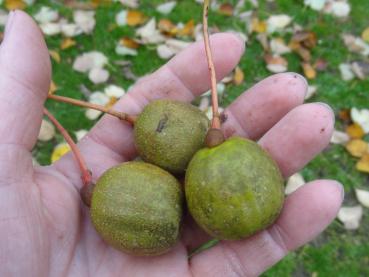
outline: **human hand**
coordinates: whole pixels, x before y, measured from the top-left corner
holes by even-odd
[[[12,15],[6,28],[5,38],[0,49],[0,266],[0,276],[200,276],[256,276],[284,257],[288,252],[306,243],[322,231],[335,217],[343,198],[343,188],[337,182],[326,180],[310,182],[287,197],[282,213],[274,225],[246,240],[220,243],[216,246],[187,260],[188,252],[210,238],[189,218],[185,220],[182,238],[171,252],[157,257],[133,257],[117,251],[103,242],[91,224],[87,208],[81,204],[79,191],[82,186],[79,169],[70,153],[54,164],[46,167],[32,167],[31,149],[36,142],[43,114],[42,110],[49,88],[51,71],[48,51],[37,25],[25,13],[18,11]],[[242,95],[226,109],[227,121],[222,125],[226,135],[240,135],[259,141],[260,145],[276,160],[285,178],[299,170],[327,145],[333,130],[334,116],[330,108],[322,104],[302,104],[307,88],[305,80],[297,74],[286,73],[272,76],[262,81]],[[154,73],[140,80],[131,91],[118,102],[115,108],[133,114],[138,114],[149,101],[158,98],[166,98],[190,101],[196,96],[209,89],[210,84],[203,43],[195,43]],[[107,169],[119,163],[133,159],[136,155],[131,127],[110,116],[104,116],[78,145],[93,174],[94,181]],[[227,75],[237,64],[244,50],[243,42],[234,35],[222,33],[212,36],[214,60],[219,80]]]

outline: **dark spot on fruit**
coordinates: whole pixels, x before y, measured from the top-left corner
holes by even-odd
[[[223,113],[220,114],[220,117],[221,123],[225,123],[227,121],[228,117],[228,115],[227,114],[223,112]]]
[[[168,120],[168,116],[166,115],[164,115],[164,119],[163,117],[159,122],[157,127],[156,132],[160,133],[164,129],[166,124]]]

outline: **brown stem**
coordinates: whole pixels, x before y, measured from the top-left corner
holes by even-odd
[[[128,122],[133,125],[137,119],[137,117],[132,115],[129,115],[125,113],[116,111],[105,107],[103,106],[87,102],[62,96],[48,94],[48,99],[52,99],[53,100],[70,104],[77,106],[88,108],[95,110],[102,111],[100,112],[106,113]]]
[[[87,167],[85,162],[77,146],[73,140],[65,129],[51,113],[45,108],[44,108],[43,112],[50,120],[53,123],[63,136],[66,141],[69,145],[81,170],[82,176],[81,176],[84,186],[88,186],[92,184],[92,177],[90,172]]]
[[[208,16],[210,0],[204,0],[203,19],[203,29],[205,45],[205,49],[207,58],[208,66],[210,74],[211,82],[212,109],[213,116],[212,121],[212,128],[215,129],[220,129],[221,125],[220,119],[220,115],[218,109],[218,100],[217,85],[215,68],[214,66],[212,54],[210,43],[208,28]]]

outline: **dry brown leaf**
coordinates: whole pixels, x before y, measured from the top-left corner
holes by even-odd
[[[178,35],[181,36],[193,36],[194,34],[195,27],[195,23],[194,20],[190,20],[190,21],[186,23],[184,27],[178,31]]]
[[[363,31],[362,35],[362,39],[368,43],[369,43],[369,27],[368,27]]]
[[[131,49],[138,49],[140,46],[140,44],[134,40],[130,38],[126,37],[121,39],[120,39],[119,43],[124,46]]]
[[[58,88],[57,87],[53,80],[51,80],[49,91],[49,94],[54,94],[55,92],[55,90],[56,92]]]
[[[304,47],[311,49],[315,47],[317,43],[317,39],[316,34],[310,31],[302,31],[300,32],[296,32],[298,33],[294,34],[291,40],[299,43]]]
[[[76,45],[76,41],[70,38],[65,38],[61,43],[60,48],[63,50],[67,49]]]
[[[158,23],[158,28],[161,32],[171,36],[176,35],[176,34],[178,31],[178,29],[175,24],[174,24],[168,19],[161,19]]]
[[[243,83],[244,79],[244,73],[241,68],[237,66],[235,70],[234,76],[233,78],[233,82],[235,85],[239,85]]]
[[[367,154],[364,154],[358,162],[357,161],[356,168],[357,170],[363,172],[369,173],[369,153],[365,153]]]
[[[252,32],[263,33],[265,33],[267,29],[267,25],[265,21],[262,21],[257,18],[258,17],[253,17],[251,23],[251,28]]]
[[[367,142],[359,139],[355,139],[350,141],[346,144],[346,149],[352,156],[357,157],[361,157],[368,153],[369,148]]]
[[[264,57],[264,59],[267,65],[267,69],[272,72],[274,73],[278,73],[285,72],[287,69],[288,65],[288,61],[284,58],[280,56],[275,55],[275,56],[269,54],[265,54]]]
[[[351,109],[343,109],[339,111],[338,116],[342,121],[347,122],[351,121],[350,110]]]
[[[53,60],[57,62],[58,63],[60,63],[61,59],[59,52],[55,50],[49,50],[49,53]]]
[[[5,2],[5,6],[8,10],[25,9],[27,5],[26,4],[24,1],[20,0],[6,0]]]
[[[349,125],[346,129],[347,134],[353,139],[361,139],[365,134],[363,130],[359,124],[355,123]]]
[[[232,4],[228,3],[226,3],[222,4],[219,8],[219,10],[220,14],[228,16],[232,16],[234,12],[234,8]]]
[[[316,71],[312,66],[310,63],[302,63],[303,71],[304,71],[304,75],[309,79],[315,79],[316,77]]]
[[[127,19],[126,17],[127,23],[127,25],[132,26],[132,27],[144,24],[147,20],[147,18],[142,12],[135,10],[129,10],[127,14]]]

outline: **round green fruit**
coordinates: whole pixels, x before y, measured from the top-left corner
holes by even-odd
[[[170,100],[156,100],[147,105],[139,116],[135,124],[134,129],[135,143],[139,154],[145,161],[156,165],[175,174],[183,173],[194,154],[204,146],[204,142],[209,125],[209,120],[206,115],[197,108],[189,104]]]
[[[182,214],[183,194],[180,184],[173,176],[156,166],[142,162],[128,162],[112,168],[107,171],[99,178],[93,191],[90,210],[92,222],[96,230],[107,243],[116,248],[127,253],[140,256],[148,256],[159,255],[168,251],[177,242],[180,232],[180,226]]]
[[[219,239],[226,240],[236,240],[248,237],[272,224],[280,213],[284,200],[284,181],[277,165],[268,154],[255,142],[238,137],[234,137],[213,148],[205,148],[197,152],[191,161],[186,172],[185,191],[189,211],[197,223],[209,234]]]

